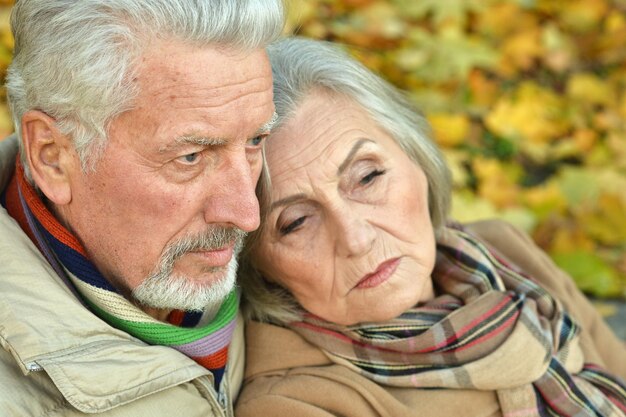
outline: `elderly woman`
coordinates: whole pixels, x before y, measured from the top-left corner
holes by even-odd
[[[248,312],[254,320],[247,326],[247,366],[245,384],[236,409],[239,416],[576,416],[620,416],[626,408],[623,378],[626,374],[626,351],[573,283],[524,235],[505,223],[493,221],[464,226],[447,221],[451,182],[442,155],[428,138],[426,123],[396,90],[330,45],[305,39],[288,39],[270,49],[275,81],[275,100],[279,121],[265,146],[270,182],[259,187],[263,225],[250,241],[242,262],[241,282]]]

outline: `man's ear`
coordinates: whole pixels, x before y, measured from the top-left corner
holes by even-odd
[[[68,204],[72,199],[69,173],[75,168],[77,155],[69,138],[61,133],[52,117],[40,111],[32,110],[25,113],[22,118],[21,130],[24,149],[33,180],[44,195],[53,203],[57,205]]]

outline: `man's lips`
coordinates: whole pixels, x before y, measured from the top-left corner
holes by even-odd
[[[396,270],[400,262],[400,258],[395,258],[386,261],[380,264],[378,268],[373,272],[364,276],[358,283],[354,288],[362,289],[375,287],[386,281]]]
[[[211,267],[221,267],[225,266],[229,263],[232,258],[234,250],[234,243],[229,245],[218,249],[210,250],[200,250],[189,252],[189,254],[200,257],[205,264]]]

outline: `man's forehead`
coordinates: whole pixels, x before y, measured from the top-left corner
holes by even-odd
[[[201,80],[207,85],[221,86],[224,80],[239,77],[247,77],[251,78],[264,76],[270,68],[266,51],[262,48],[245,51],[213,45],[195,46],[175,41],[158,41],[146,49],[139,60],[136,70],[136,80],[152,82],[157,81],[165,83],[178,83],[196,79]],[[198,62],[203,62],[204,71],[197,71]],[[251,60],[255,60],[255,65],[248,65]]]
[[[271,102],[272,80],[270,67],[263,50],[245,55],[246,60],[224,58],[216,51],[207,51],[203,50],[193,55],[194,61],[189,65],[183,65],[182,61],[174,62],[156,62],[152,65],[140,66],[135,80],[138,88],[138,99],[143,99],[149,102],[152,107],[170,106],[182,108],[209,107],[220,107],[243,96],[249,96],[252,102]]]

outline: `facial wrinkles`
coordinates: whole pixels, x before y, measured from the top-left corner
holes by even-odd
[[[335,269],[341,274],[345,276],[343,280],[344,286],[342,295],[352,293],[358,283],[363,277],[376,271],[382,262],[398,256],[398,248],[390,247],[389,243],[390,239],[384,237],[384,231],[377,227],[373,228],[375,235],[371,249],[355,259],[347,259],[343,257],[335,257]]]
[[[353,291],[358,283],[363,277],[376,271],[382,262],[395,258],[402,254],[401,247],[396,247],[395,243],[399,237],[396,230],[387,228],[385,222],[378,222],[374,212],[375,205],[365,204],[359,208],[355,207],[339,215],[346,216],[356,216],[353,223],[349,224],[345,227],[369,227],[374,235],[371,249],[357,258],[353,258],[336,255],[341,252],[334,248],[334,278],[337,283],[334,287],[336,293],[343,296],[352,292],[352,297],[359,297],[365,294],[359,291]],[[342,204],[346,200],[342,199]]]
[[[153,99],[155,103],[161,103],[165,106],[170,106],[176,109],[190,109],[221,108],[240,100],[249,98],[253,103],[266,103],[272,99],[267,97],[271,94],[271,84],[268,83],[269,77],[258,77],[210,88],[201,88],[191,81],[187,84],[174,83],[170,86],[163,86],[161,91],[157,91],[153,93]],[[171,91],[176,89],[183,91],[186,89],[192,93],[188,95],[180,94],[172,95]],[[202,95],[203,99],[201,103],[197,103],[198,95]],[[260,98],[256,97],[259,94]]]
[[[266,154],[269,161],[276,159],[277,163],[270,163],[270,171],[272,178],[284,175],[289,176],[297,169],[318,164],[322,161],[333,161],[346,155],[336,155],[337,148],[343,148],[344,140],[348,140],[352,137],[364,136],[357,128],[347,127],[355,124],[350,116],[338,119],[325,109],[314,111],[305,111],[301,112],[309,119],[306,124],[306,130],[302,130],[302,116],[298,116],[284,125],[283,138],[280,145],[273,147],[271,136],[266,146]],[[285,137],[292,138],[289,143],[285,144]],[[307,138],[306,142],[300,138]],[[325,145],[320,147],[321,143]]]
[[[337,176],[337,171],[345,156],[345,152],[351,148],[343,146],[342,137],[351,133],[347,139],[356,138],[362,136],[362,132],[354,133],[354,129],[346,129],[339,123],[334,123],[322,131],[316,139],[311,140],[309,145],[303,149],[297,151],[293,156],[284,158],[280,151],[288,153],[293,149],[285,149],[280,143],[276,144],[277,152],[270,155],[270,159],[277,161],[276,165],[285,167],[278,172],[271,173],[276,189],[289,191],[280,193],[286,196],[301,193],[307,195],[318,204],[322,212],[317,214],[321,216],[326,233],[333,233],[336,228],[329,224],[329,216],[346,216],[350,210],[344,206],[349,203],[343,200],[339,188],[341,178]],[[322,255],[320,261],[330,267],[330,271],[324,271],[333,278],[322,295],[328,304],[334,299],[343,298],[364,275],[372,272],[377,268],[367,256],[353,260],[339,259],[334,256],[337,252],[336,247],[330,246],[327,253]],[[330,135],[338,135],[330,141],[316,154],[312,155],[306,151],[313,146],[319,146],[319,141]],[[312,248],[302,251],[309,253],[319,253],[321,247]],[[305,282],[301,293],[308,294],[307,286]],[[324,161],[323,169],[319,169],[320,161]],[[285,132],[287,137],[293,137],[289,132]],[[336,236],[331,239],[337,244]],[[310,242],[313,246],[316,242]],[[308,134],[304,131],[303,136]],[[305,159],[306,163],[300,160]]]
[[[319,235],[319,239],[309,240],[309,246],[300,248],[300,252],[304,257],[308,254],[318,254],[318,261],[327,268],[315,268],[321,273],[328,274],[332,280],[321,280],[329,283],[318,296],[331,306],[335,299],[343,300],[343,306],[347,307],[345,297],[364,276],[375,271],[380,263],[390,258],[394,252],[385,246],[378,247],[384,241],[379,234],[379,229],[373,228],[376,236],[371,250],[356,258],[337,256],[338,251],[337,245],[345,243],[339,241],[336,233],[342,233],[343,228],[338,228],[331,217],[339,216],[341,221],[345,221],[346,217],[357,214],[352,209],[349,201],[340,196],[336,174],[336,164],[325,169],[328,184],[323,179],[310,177],[306,180],[301,179],[306,186],[311,188],[309,195],[319,205],[321,212],[316,213],[323,219],[321,225],[325,233]],[[304,282],[301,293],[306,295],[310,293],[309,286],[315,288],[318,284],[314,282]],[[326,241],[323,237],[327,233],[326,240],[334,243],[323,250],[323,245],[319,245],[319,241]],[[358,225],[351,223],[344,227],[368,227],[371,225]],[[367,216],[358,220],[367,223],[371,221]],[[285,183],[290,184],[293,180],[285,179]],[[297,282],[297,277],[293,278],[292,282]]]
[[[128,154],[128,161],[133,161],[133,167],[140,167],[140,172],[144,174],[154,174],[163,164],[163,162],[153,159],[146,154],[146,149],[134,146],[134,143],[117,140],[115,145]],[[157,180],[156,177],[146,176],[146,180],[152,180],[155,184]],[[112,140],[116,140],[117,135],[112,135]]]

